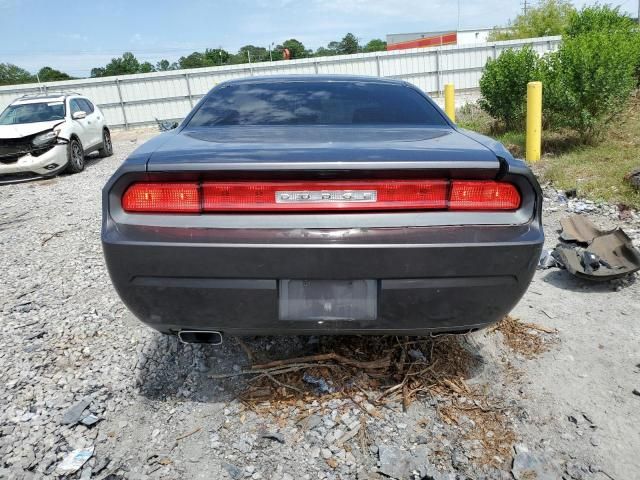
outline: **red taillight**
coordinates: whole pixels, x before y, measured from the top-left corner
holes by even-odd
[[[492,181],[469,181],[453,180],[449,198],[449,210],[515,210],[519,208],[521,200],[520,194],[515,186],[508,183]]]
[[[208,212],[223,211],[325,211],[338,210],[342,211],[446,209],[446,203],[448,182],[444,180],[393,180],[389,181],[339,181],[317,182],[203,182],[203,209]]]
[[[124,210],[130,212],[184,213],[201,213],[201,191],[199,183],[193,182],[187,183],[136,183],[130,186],[126,191],[122,200],[122,205]]]
[[[123,209],[128,212],[153,213],[253,212],[314,212],[353,211],[426,210],[465,210],[484,211],[517,210],[522,199],[516,187],[507,183],[491,181],[423,179],[419,180],[363,180],[341,181],[269,181],[191,182],[135,183],[126,190],[122,200]]]

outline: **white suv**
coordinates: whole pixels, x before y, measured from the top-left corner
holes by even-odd
[[[112,144],[109,131],[103,113],[88,99],[76,94],[66,93],[29,95],[21,97],[8,106],[0,115],[0,180],[9,180],[17,174],[28,177],[51,176],[65,169],[69,172],[76,173],[84,169],[85,155],[98,150],[100,156],[106,157],[112,155]]]

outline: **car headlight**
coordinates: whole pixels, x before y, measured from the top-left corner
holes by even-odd
[[[45,146],[53,142],[57,139],[57,133],[53,131],[49,131],[38,135],[32,139],[32,145],[37,148]]]

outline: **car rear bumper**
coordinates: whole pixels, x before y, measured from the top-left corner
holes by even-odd
[[[108,221],[103,227],[103,246],[107,264],[114,286],[129,309],[144,322],[162,332],[176,332],[183,329],[205,329],[245,335],[282,334],[427,334],[433,332],[464,331],[483,327],[497,321],[512,309],[526,291],[536,268],[543,242],[543,233],[537,221],[520,225],[441,226],[336,230],[247,230],[171,228],[163,229],[141,226],[124,226]],[[376,320],[283,321],[279,319],[279,283],[281,279],[326,280],[371,279],[378,285]]]

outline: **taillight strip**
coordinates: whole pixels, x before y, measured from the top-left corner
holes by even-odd
[[[255,181],[158,182],[141,182],[132,184],[125,192],[122,199],[122,206],[125,211],[133,213],[195,213],[234,212],[239,213],[264,212],[400,211],[451,210],[484,211],[518,210],[522,199],[517,188],[510,183],[484,180],[403,179],[401,180]]]

